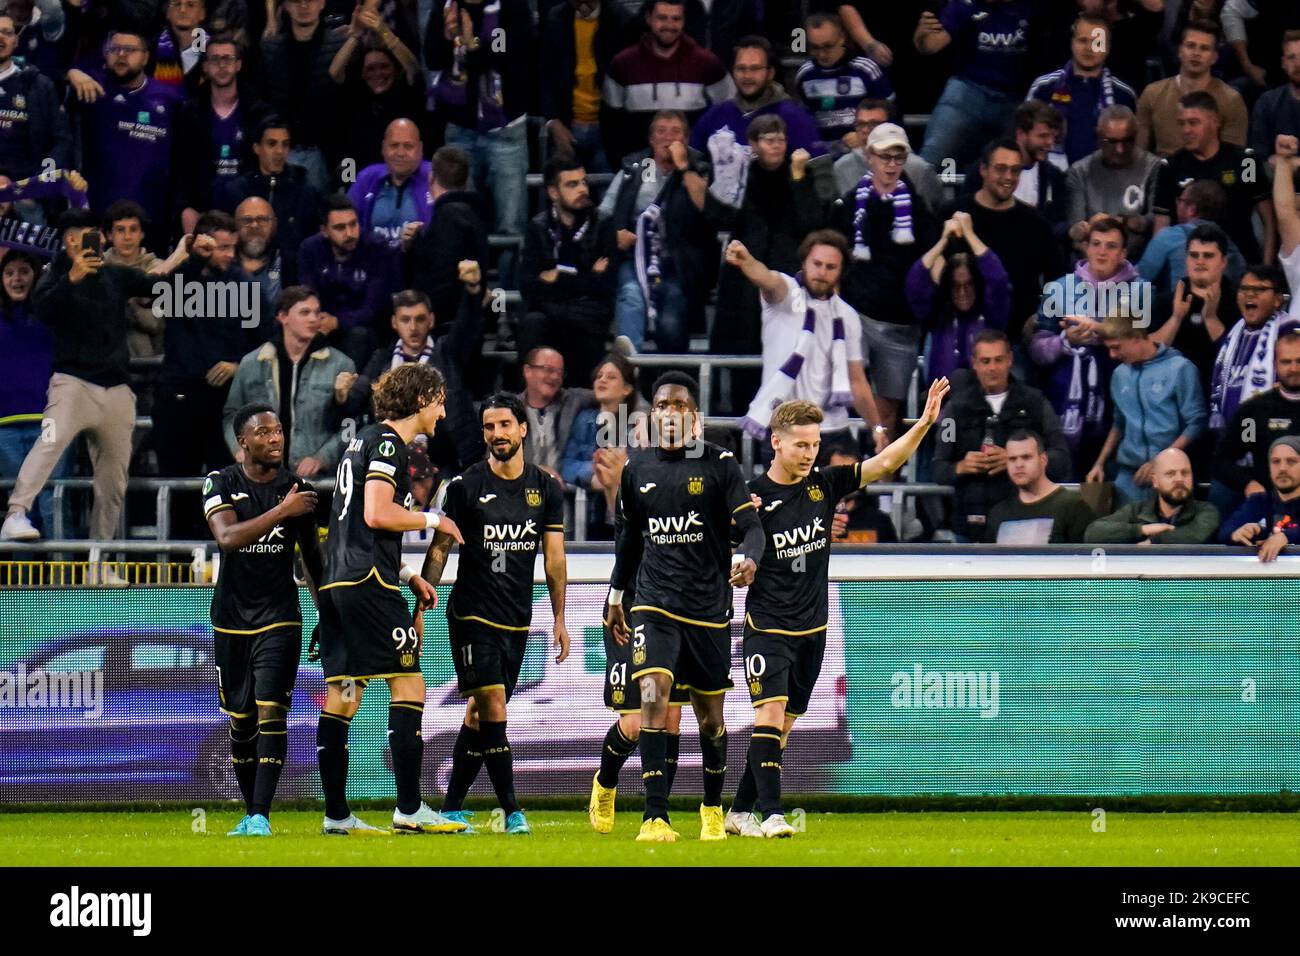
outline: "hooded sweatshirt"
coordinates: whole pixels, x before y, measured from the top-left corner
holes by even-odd
[[[1196,367],[1180,353],[1160,343],[1155,354],[1148,361],[1117,367],[1111,381],[1111,393],[1114,404],[1114,426],[1123,433],[1117,454],[1117,462],[1122,469],[1137,469],[1182,436],[1194,441],[1204,431],[1208,415]]]

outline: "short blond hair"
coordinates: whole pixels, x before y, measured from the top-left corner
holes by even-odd
[[[1122,312],[1108,316],[1102,323],[1099,332],[1099,338],[1106,340],[1129,338],[1143,338],[1149,333],[1145,327],[1138,327],[1133,318]]]
[[[791,400],[783,403],[773,412],[770,421],[772,431],[788,432],[795,427],[813,424],[820,425],[824,420],[824,415],[821,408],[813,402],[802,400]]]

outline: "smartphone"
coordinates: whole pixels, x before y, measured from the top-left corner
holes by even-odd
[[[84,233],[81,242],[81,247],[82,251],[91,251],[94,255],[99,256],[102,254],[102,240],[101,233],[95,228]]]

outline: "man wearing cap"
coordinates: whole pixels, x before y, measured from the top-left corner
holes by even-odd
[[[1269,451],[1269,467],[1272,490],[1252,495],[1229,518],[1219,530],[1222,543],[1255,547],[1261,562],[1271,562],[1289,546],[1300,545],[1300,437],[1287,435],[1273,441]]]
[[[867,172],[857,184],[833,204],[829,225],[846,236],[852,251],[843,281],[841,296],[862,315],[863,351],[882,423],[890,439],[898,434],[898,414],[915,370],[920,341],[919,331],[904,294],[904,278],[914,262],[938,240],[939,223],[924,202],[913,202],[914,189],[903,169],[911,150],[904,130],[894,123],[882,123],[874,128],[867,139]]]

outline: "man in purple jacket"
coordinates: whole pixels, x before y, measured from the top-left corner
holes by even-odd
[[[381,149],[383,162],[368,166],[359,173],[357,180],[347,192],[356,209],[362,234],[386,243],[390,249],[399,250],[404,229],[410,226],[412,232],[429,222],[432,216],[432,198],[429,186],[431,163],[423,160],[423,145],[417,124],[408,119],[395,119],[386,129]]]
[[[737,90],[735,97],[712,105],[694,125],[689,143],[692,148],[709,155],[716,168],[718,164],[727,165],[723,151],[732,143],[741,148],[747,147],[747,132],[749,124],[755,117],[770,113],[778,114],[786,122],[789,153],[805,148],[814,158],[825,153],[819,129],[810,114],[774,80],[776,63],[771,43],[763,37],[751,36],[740,39],[735,49],[732,74]]]
[[[378,343],[378,323],[389,315],[392,295],[402,287],[396,253],[379,240],[362,234],[356,210],[349,198],[332,194],[324,203],[320,233],[305,240],[298,250],[298,280],[318,294],[322,316],[321,333],[356,363],[364,363]]]

